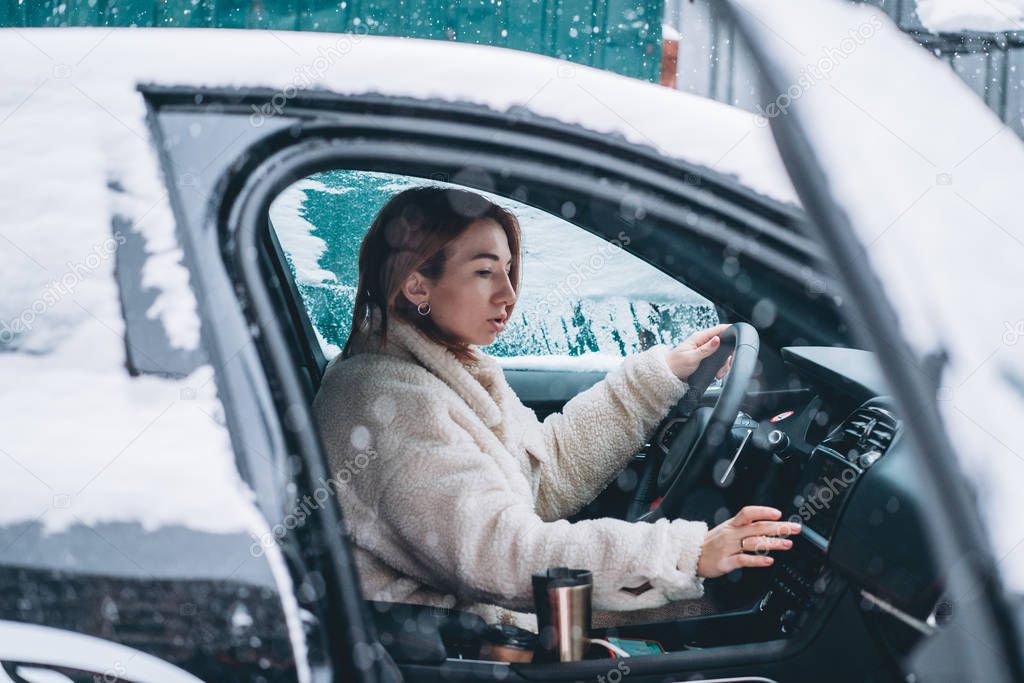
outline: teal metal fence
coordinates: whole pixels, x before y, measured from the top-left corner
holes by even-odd
[[[661,58],[661,27],[665,0],[458,0],[454,2],[411,2],[407,0],[354,0],[327,2],[321,0],[99,0],[0,0],[0,26],[128,26],[203,27],[348,32],[447,40],[493,45],[548,55],[651,81],[658,82]]]

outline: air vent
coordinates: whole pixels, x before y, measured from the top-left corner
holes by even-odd
[[[865,463],[861,455],[875,451],[874,458],[868,458],[871,462],[886,451],[890,447],[899,427],[899,422],[890,411],[876,406],[861,406],[825,441],[829,446],[852,462]]]

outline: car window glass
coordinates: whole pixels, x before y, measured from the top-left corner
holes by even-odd
[[[521,222],[523,255],[522,277],[514,314],[503,334],[484,350],[508,367],[548,367],[589,369],[614,366],[625,356],[661,343],[676,344],[694,331],[719,322],[714,304],[624,249],[632,241],[625,231],[609,242],[562,218],[505,197],[481,193],[513,212]],[[340,170],[318,173],[291,185],[271,204],[270,219],[284,251],[299,292],[326,358],[336,356],[349,336],[357,278],[359,247],[377,211],[397,192],[418,185],[449,185],[439,181],[370,172]],[[570,219],[575,210],[568,201],[562,211]]]

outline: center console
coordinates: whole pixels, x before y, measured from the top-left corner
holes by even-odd
[[[788,517],[803,524],[801,536],[790,551],[777,555],[770,589],[762,601],[762,606],[771,621],[777,635],[787,636],[799,629],[828,603],[828,597],[832,592],[833,576],[826,563],[829,546],[845,502],[861,477],[888,450],[898,433],[899,422],[881,401],[871,400],[858,408],[814,448],[802,472]]]
[[[772,633],[777,637],[788,637],[805,625],[808,620],[825,607],[833,582],[833,577],[826,565],[824,555],[806,543],[796,543],[792,549],[776,560],[770,589],[761,602],[760,607],[766,615]]]

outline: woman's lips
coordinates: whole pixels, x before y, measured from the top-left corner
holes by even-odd
[[[491,319],[489,322],[495,331],[498,332],[502,331],[505,327],[505,321],[502,319]]]

